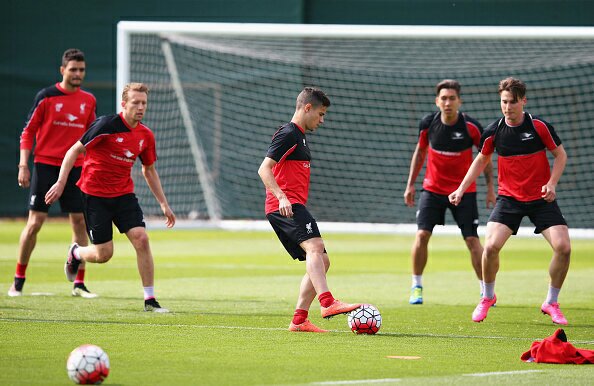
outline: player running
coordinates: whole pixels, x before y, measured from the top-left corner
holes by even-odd
[[[334,298],[328,287],[326,277],[330,262],[316,222],[305,206],[308,196],[310,177],[310,149],[306,140],[306,132],[314,132],[318,126],[324,122],[324,117],[331,100],[319,89],[305,87],[297,97],[295,112],[290,123],[281,126],[274,135],[266,156],[259,168],[258,173],[266,188],[265,212],[268,219],[282,244],[293,259],[306,262],[306,273],[301,282],[298,300],[292,321],[289,326],[289,331],[302,332],[328,332],[319,328],[308,320],[308,311],[317,293],[321,308],[321,317],[328,318],[357,309],[361,304],[346,304]]]
[[[471,316],[473,321],[480,322],[485,319],[490,308],[497,300],[495,293],[495,281],[499,266],[499,253],[511,235],[516,234],[524,216],[528,216],[535,227],[534,233],[541,233],[554,250],[549,269],[550,282],[547,297],[541,307],[542,312],[551,316],[553,323],[566,325],[567,321],[559,307],[558,296],[569,268],[571,248],[567,224],[556,201],[556,187],[566,165],[567,156],[563,146],[552,125],[542,119],[523,111],[526,104],[526,86],[521,80],[509,77],[499,82],[500,105],[504,117],[490,124],[482,135],[479,152],[459,187],[449,197],[452,204],[459,205],[463,194],[490,160],[494,151],[498,152],[498,199],[487,224],[485,245],[482,260],[483,277],[485,284],[485,294]],[[550,150],[554,158],[552,172],[545,151]]]
[[[450,205],[447,195],[459,185],[472,162],[472,147],[479,145],[482,129],[480,123],[466,114],[459,111],[462,101],[460,97],[461,86],[458,81],[447,79],[437,83],[435,103],[440,111],[425,116],[421,121],[419,127],[419,139],[412,157],[409,176],[404,196],[405,203],[410,207],[415,206],[415,182],[427,157],[427,167],[417,211],[417,221],[418,229],[411,253],[412,267],[412,284],[409,304],[423,304],[423,288],[422,277],[428,258],[428,243],[436,224],[445,225],[445,209],[450,209],[470,253],[471,262],[479,282],[481,296],[484,291],[482,278],[481,259],[483,249],[478,236],[478,213],[475,182],[471,184],[464,195],[459,206]],[[486,206],[491,208],[495,201],[492,165],[489,161],[484,170],[487,188]]]
[[[141,122],[146,111],[148,96],[148,87],[141,83],[131,83],[125,86],[122,95],[122,113],[98,118],[80,140],[68,150],[61,168],[58,180],[49,190],[45,198],[48,205],[60,197],[64,189],[65,179],[79,155],[86,152],[81,177],[78,183],[83,193],[84,210],[92,246],[84,247],[75,243],[71,245],[65,266],[65,272],[68,280],[72,282],[82,262],[104,263],[110,260],[113,254],[112,221],[121,233],[125,233],[136,251],[138,268],[144,291],[144,311],[169,312],[157,302],[154,292],[154,265],[148,237],[143,219],[143,212],[134,193],[134,187],[131,175],[133,164],[138,157],[142,163],[142,173],[166,218],[166,224],[170,229],[175,223],[175,216],[168,204],[155,165],[157,157],[155,139],[151,130]]]
[[[46,204],[44,198],[47,191],[57,180],[61,164],[67,151],[85,132],[96,117],[96,99],[92,94],[80,88],[86,73],[86,65],[84,53],[77,49],[69,49],[64,52],[60,69],[62,81],[39,91],[36,97],[20,139],[20,160],[18,166],[18,185],[23,188],[30,187],[29,200],[29,213],[27,223],[20,236],[16,269],[13,283],[8,292],[9,297],[21,296],[26,278],[26,270],[36,244],[37,236],[47,218],[50,205]],[[65,178],[64,193],[60,199],[60,205],[62,212],[68,213],[72,231],[72,241],[82,245],[88,245],[80,189],[75,185],[80,176],[83,159],[82,155],[75,159],[72,170]],[[97,295],[89,291],[84,282],[86,265],[82,264],[74,280],[72,295],[87,298],[93,298]],[[29,171],[28,161],[35,142],[33,173]]]

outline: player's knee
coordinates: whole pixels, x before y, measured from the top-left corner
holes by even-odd
[[[488,243],[484,246],[484,249],[483,256],[486,256],[488,258],[494,258],[498,257],[501,248],[495,245]]]
[[[571,254],[571,246],[569,240],[565,242],[560,243],[555,247],[555,251],[557,255],[565,259],[569,259],[569,258]]]
[[[320,238],[314,238],[316,239],[312,239],[306,240],[308,241],[302,245],[305,249],[307,254],[314,254],[318,255],[320,254],[324,254],[325,248],[323,240]]]
[[[72,216],[70,220],[73,228],[76,229],[86,229],[85,221],[83,216]]]
[[[147,249],[149,246],[149,237],[147,233],[145,232],[139,232],[132,237],[131,240],[133,246],[136,250]]]
[[[328,256],[327,253],[323,253],[323,260],[325,268],[325,270],[327,273],[330,267],[330,261]]]
[[[417,242],[418,244],[427,245],[432,234],[432,233],[426,230],[419,230],[416,235]]]
[[[101,250],[97,251],[96,260],[97,263],[105,263],[109,261],[113,255],[113,250],[107,249],[103,250]]]

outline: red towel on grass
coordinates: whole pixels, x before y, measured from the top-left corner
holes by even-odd
[[[533,342],[530,350],[522,354],[521,359],[526,362],[548,363],[561,364],[594,364],[594,350],[577,349],[571,344],[567,342],[567,338],[563,329],[559,329],[551,336],[546,338],[542,341],[537,341]]]

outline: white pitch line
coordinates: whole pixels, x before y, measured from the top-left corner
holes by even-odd
[[[543,370],[521,370],[517,371],[511,371],[495,372],[481,373],[463,374],[463,376],[482,377],[492,376],[505,375],[512,375],[523,374],[532,373],[543,372]]]
[[[114,321],[70,320],[53,320],[31,319],[0,318],[1,322],[13,322],[20,323],[24,322],[37,323],[46,323],[69,324],[73,323],[102,325],[119,324],[129,326],[136,326],[141,327],[145,326],[154,327],[175,327],[219,329],[240,330],[273,331],[285,331],[289,329],[282,327],[253,327],[235,326],[213,325],[180,324],[156,323],[134,323]],[[491,336],[456,335],[436,334],[416,334],[414,333],[410,334],[388,333],[390,332],[382,333],[377,334],[378,337],[386,336],[424,338],[424,337],[450,339],[477,339],[500,340],[510,340],[531,341],[542,340],[542,338]],[[571,344],[594,344],[594,341],[572,341]],[[351,334],[351,331],[337,330],[329,330],[329,332]],[[175,314],[174,312],[169,314],[161,314],[157,317],[164,317]]]
[[[385,378],[383,379],[378,379],[356,380],[335,381],[313,382],[309,385],[347,385],[368,384],[387,383],[398,382],[402,379],[392,378]]]

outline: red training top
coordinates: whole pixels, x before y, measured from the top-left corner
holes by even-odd
[[[92,94],[79,88],[73,92],[68,92],[58,84],[43,89],[36,95],[32,109],[29,113],[27,121],[20,138],[20,149],[32,150],[35,141],[34,162],[57,166],[60,166],[67,151],[83,134],[96,118],[96,99]],[[82,154],[76,161],[74,166],[81,166],[83,162]]]
[[[115,115],[99,117],[79,141],[86,147],[86,154],[80,179],[77,184],[84,193],[95,196],[108,198],[120,196],[134,192],[134,185],[131,176],[131,171],[136,158],[140,157],[142,164],[148,166],[153,164],[156,160],[156,145],[154,135],[148,127],[139,122],[137,126],[133,128],[128,125],[121,114]]]

